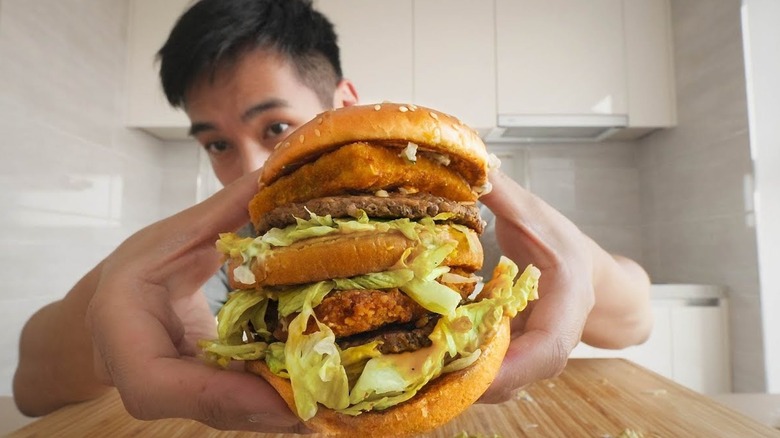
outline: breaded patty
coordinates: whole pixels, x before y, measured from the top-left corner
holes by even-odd
[[[389,323],[405,323],[417,320],[428,312],[408,296],[396,288],[385,290],[358,290],[340,291],[329,295],[314,309],[318,319],[332,329],[337,338],[374,330]]]
[[[422,192],[446,198],[458,202],[476,202],[476,196],[467,182],[457,172],[422,155],[418,156],[416,162],[412,163],[398,155],[398,150],[365,143],[354,143],[342,147],[334,152],[324,155],[312,163],[307,164],[259,191],[250,203],[250,214],[253,223],[257,226],[261,217],[279,206],[330,196],[352,194],[356,192],[371,193],[381,189],[390,191],[400,187],[414,188]]]
[[[375,330],[389,324],[402,324],[416,322],[430,313],[411,298],[397,288],[381,290],[356,290],[336,291],[326,296],[320,304],[314,310],[317,319],[332,330],[336,338],[340,338]],[[287,335],[286,330],[290,322],[299,314],[295,313],[287,316],[276,326],[273,334],[278,340],[286,341]],[[465,299],[474,289],[475,283],[464,283],[460,284],[445,284],[461,295]],[[316,331],[316,326],[312,319],[308,324],[307,331]]]

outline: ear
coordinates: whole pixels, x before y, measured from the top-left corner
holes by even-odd
[[[342,79],[337,86],[334,92],[333,108],[338,108],[355,105],[358,103],[358,95],[354,85],[349,79]]]

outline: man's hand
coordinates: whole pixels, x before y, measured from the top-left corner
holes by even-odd
[[[628,271],[557,211],[521,187],[501,172],[495,171],[490,174],[494,190],[480,199],[496,215],[496,236],[503,253],[518,264],[521,269],[531,262],[542,271],[539,287],[540,299],[533,302],[512,321],[512,339],[499,375],[482,399],[485,402],[499,402],[509,399],[514,391],[532,382],[558,375],[564,368],[569,354],[580,341],[584,331],[607,346],[624,346],[643,341],[650,329],[648,290],[650,285],[643,270],[635,265]],[[627,329],[629,334],[614,340],[608,331]],[[618,325],[617,321],[625,321],[624,312],[637,318],[628,320],[628,327]],[[616,305],[615,300],[625,300],[626,305]]]
[[[301,424],[272,387],[259,377],[238,371],[223,370],[208,366],[196,359],[198,339],[216,337],[214,321],[198,288],[219,268],[220,260],[214,246],[218,233],[236,229],[247,222],[246,206],[257,189],[256,174],[241,179],[206,201],[175,216],[147,227],[124,242],[104,263],[97,288],[85,316],[93,337],[96,371],[106,382],[116,386],[128,411],[138,419],[154,419],[172,417],[191,418],[220,429],[235,429],[271,432],[306,432]]]

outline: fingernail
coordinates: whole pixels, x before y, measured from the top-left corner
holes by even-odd
[[[269,426],[286,428],[294,426],[301,422],[298,418],[287,415],[276,413],[257,413],[249,416],[248,421],[251,423],[261,424]]]

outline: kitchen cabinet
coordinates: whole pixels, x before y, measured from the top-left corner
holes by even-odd
[[[190,122],[183,111],[174,109],[169,105],[163,93],[158,74],[158,68],[155,57],[157,52],[165,42],[176,20],[189,4],[191,0],[130,0],[129,7],[127,75],[126,73],[127,100],[126,123],[128,127],[142,128],[163,139],[186,139]]]
[[[364,103],[372,103],[385,101],[406,102],[414,102],[413,67],[413,35],[412,31],[413,9],[412,0],[317,0],[313,5],[332,21],[337,32],[340,50],[343,75],[355,83],[360,101]]]
[[[585,2],[568,0],[496,0],[496,36],[498,107],[499,114],[525,115],[548,115],[627,114],[627,95],[623,33],[622,0],[589,0]]]
[[[676,98],[674,78],[670,8],[669,0],[624,0],[623,5],[625,52],[626,56],[629,126],[633,129],[673,127],[676,123]]]
[[[438,109],[457,116],[469,126],[486,131],[496,124],[496,70],[494,22],[495,15],[494,2],[481,0],[414,0],[414,103]]]
[[[498,128],[491,133],[489,140],[502,142],[523,141],[598,141],[606,139],[628,140],[637,138],[655,129],[675,126],[676,122],[675,94],[669,0],[496,0],[496,39],[498,106]]]
[[[479,0],[372,0],[357,2],[353,0],[319,0],[314,5],[333,21],[340,41],[344,75],[355,83],[361,102],[372,103],[385,101],[410,102],[434,108],[456,115],[469,126],[487,129],[495,126],[496,114],[494,15],[493,1]]]
[[[412,102],[452,113],[493,141],[517,142],[521,136],[511,121],[532,116],[530,130],[536,140],[547,131],[563,138],[596,141],[612,136],[621,139],[633,139],[653,129],[672,126],[676,123],[669,9],[670,0],[428,0],[315,0],[314,6],[331,19],[338,33],[344,75],[355,82],[361,103],[386,101]],[[161,91],[153,57],[189,0],[131,0],[129,31],[127,126],[143,128],[162,138],[186,138],[188,122],[183,112],[171,110]],[[581,128],[573,137],[571,128]]]
[[[694,285],[654,285],[652,306],[654,317],[654,327],[649,339],[641,345],[619,350],[599,349],[580,343],[570,355],[574,358],[623,358],[628,359],[694,390],[711,395],[731,392],[731,375],[728,328],[728,311],[727,302],[712,286]]]

